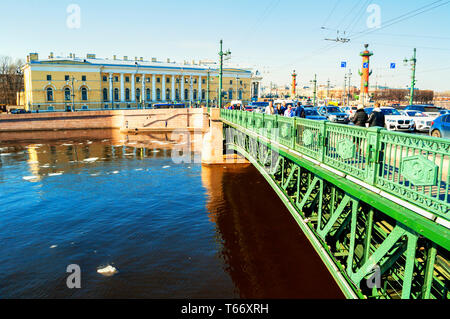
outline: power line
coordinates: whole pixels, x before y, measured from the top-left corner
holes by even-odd
[[[438,3],[443,1],[444,0],[439,0],[409,12],[398,17],[387,21],[384,25],[379,28],[373,30],[363,31],[355,34],[358,35],[352,38],[356,39],[366,35],[380,30],[409,19],[424,13],[435,9],[442,6],[446,5],[450,3],[450,1],[447,1],[443,3],[437,4]]]

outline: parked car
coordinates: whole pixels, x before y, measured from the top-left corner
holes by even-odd
[[[444,109],[442,109],[439,111],[440,115],[450,114],[450,110]]]
[[[327,117],[323,116],[320,115],[317,110],[310,108],[305,108],[305,118],[311,120],[327,120]]]
[[[325,107],[322,107],[318,108],[318,113],[323,116],[327,117],[328,120],[332,122],[337,123],[348,124],[349,122],[349,116],[345,113],[341,111],[339,107],[333,106],[329,106]]]
[[[450,114],[446,114],[439,117],[433,120],[430,131],[430,135],[434,137],[449,138],[450,138]]]
[[[415,128],[417,131],[424,132],[429,132],[433,118],[429,116],[428,116],[424,113],[418,111],[414,111],[408,110],[410,111],[398,111],[403,115],[412,118],[415,124]]]
[[[385,116],[385,129],[392,131],[415,131],[415,124],[413,118],[403,115],[397,110],[391,107],[380,107],[381,111]],[[373,112],[373,108],[366,108],[365,110],[369,116]]]
[[[10,109],[10,113],[13,114],[22,114],[31,113],[29,112],[24,109]]]
[[[413,110],[421,112],[431,117],[433,117],[435,118],[441,115],[440,113],[441,109],[441,108],[431,105],[410,105],[405,108],[405,111]]]
[[[357,106],[343,106],[345,107],[341,107],[341,110],[346,113],[349,117],[351,117],[355,114],[357,110]]]

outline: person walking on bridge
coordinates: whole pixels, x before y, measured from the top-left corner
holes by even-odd
[[[265,114],[269,115],[273,115],[275,114],[275,110],[273,106],[273,101],[270,101],[268,106],[267,106],[265,110]]]
[[[357,110],[354,116],[353,117],[352,121],[355,125],[356,126],[362,127],[366,127],[366,123],[368,122],[369,118],[367,114],[364,110],[364,106],[363,105],[359,105]]]
[[[380,127],[384,128],[385,126],[385,117],[380,108],[380,104],[378,103],[376,103],[373,111],[368,120],[370,128],[371,127]]]

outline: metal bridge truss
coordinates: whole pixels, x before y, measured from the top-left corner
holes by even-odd
[[[448,299],[450,271],[448,253],[449,244],[447,235],[438,232],[444,227],[435,224],[405,207],[377,194],[325,169],[316,162],[274,141],[231,122],[224,120],[227,150],[236,151],[246,157],[260,172],[273,188],[289,210],[333,276],[347,298],[387,298]]]

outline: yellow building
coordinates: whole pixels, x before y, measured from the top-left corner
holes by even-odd
[[[162,62],[158,61],[154,58],[150,61],[146,61],[142,58],[127,59],[128,57],[108,59],[100,59],[91,53],[84,58],[79,58],[72,54],[67,58],[55,57],[51,53],[48,59],[40,60],[37,53],[30,53],[27,58],[27,64],[23,67],[25,92],[24,96],[26,109],[34,111],[39,110],[45,111],[60,110],[88,110],[149,107],[155,104],[171,103],[198,104],[204,103],[209,98],[210,104],[217,104],[219,93],[219,71],[216,65],[212,65],[189,63],[178,64],[170,61]],[[261,78],[253,76],[251,70],[224,68],[223,73],[223,99],[224,103],[237,99],[245,102],[258,97]]]

